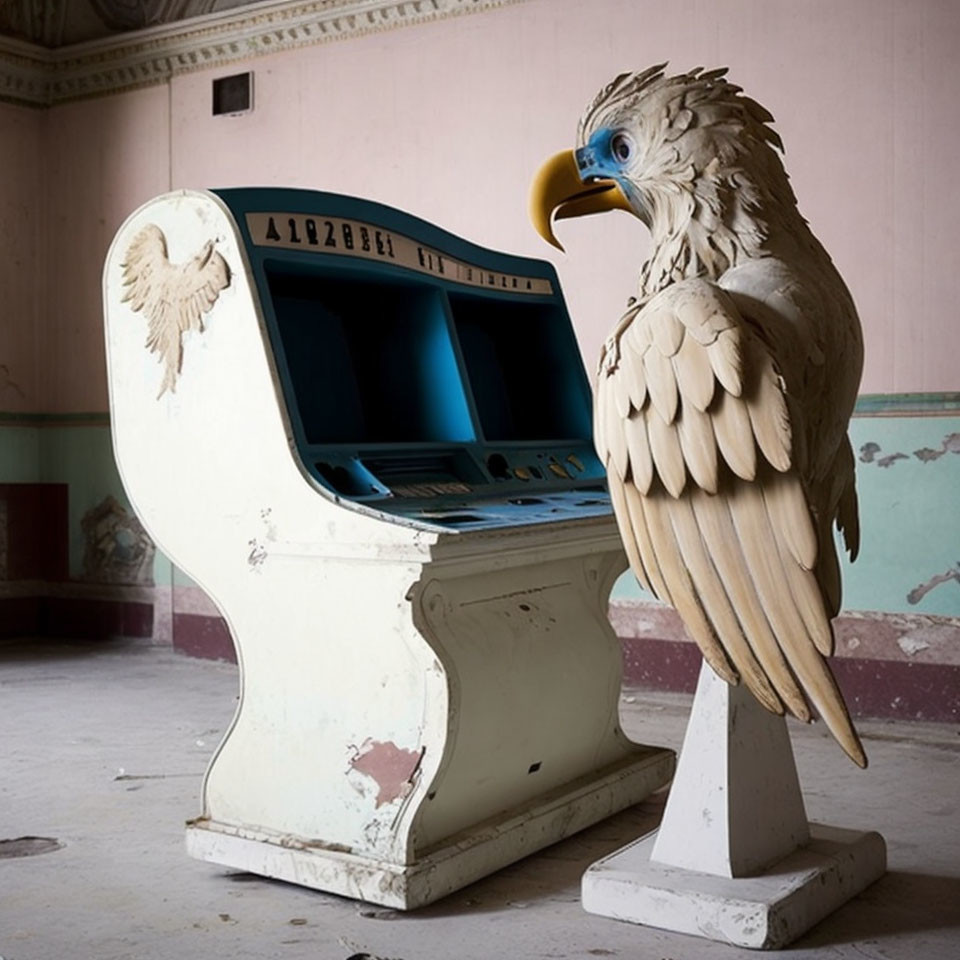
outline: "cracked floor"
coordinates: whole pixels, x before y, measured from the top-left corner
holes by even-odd
[[[5,960],[235,960],[283,958],[321,960],[463,960],[615,957],[624,960],[733,960],[756,953],[587,915],[579,908],[579,877],[590,863],[655,827],[662,810],[662,794],[417,912],[404,914],[191,860],[183,852],[183,822],[199,812],[199,787],[204,768],[233,712],[238,686],[234,665],[188,659],[163,648],[118,644],[76,645],[48,643],[0,645],[0,840],[35,836],[57,842],[31,857],[0,843],[0,959]],[[889,872],[885,877],[790,947],[791,960],[819,957],[884,960],[955,960],[960,954],[960,732],[956,726],[865,722],[859,724],[872,762],[865,773],[848,763],[821,727],[791,726],[808,812],[812,820],[882,832],[889,848]],[[623,727],[637,740],[678,748],[689,709],[689,697],[631,691],[622,699]]]

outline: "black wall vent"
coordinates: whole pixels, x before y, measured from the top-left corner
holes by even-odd
[[[214,116],[238,114],[252,110],[252,88],[253,76],[252,71],[214,79],[213,83],[212,109]]]

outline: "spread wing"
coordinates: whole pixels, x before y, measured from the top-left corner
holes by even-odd
[[[832,652],[833,638],[825,600],[814,571],[821,551],[834,550],[832,542],[821,544],[793,455],[792,426],[783,384],[770,353],[725,292],[706,280],[677,282],[627,319],[618,345],[609,346],[601,362],[595,414],[595,441],[607,473],[618,525],[631,566],[640,581],[659,598],[675,606],[709,664],[730,683],[742,680],[767,709],[809,720],[808,696],[850,758],[863,767],[867,760],[824,656]]]
[[[150,351],[159,353],[165,368],[158,399],[169,388],[173,393],[182,362],[182,334],[189,330],[203,331],[203,315],[212,308],[220,293],[230,282],[230,270],[224,258],[214,250],[212,241],[208,241],[198,255],[182,264],[171,264],[168,258],[166,239],[161,229],[154,224],[149,224],[135,236],[128,249],[123,266],[123,284],[127,289],[122,302],[128,302],[135,312],[144,312],[149,323],[146,345]]]

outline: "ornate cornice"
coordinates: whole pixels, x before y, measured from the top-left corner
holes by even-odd
[[[47,106],[50,102],[48,94],[51,52],[45,48],[21,41],[0,37],[0,99],[28,106]]]
[[[110,38],[52,49],[0,36],[0,99],[20,104],[39,107],[161,83],[178,74],[304,46],[500,7],[524,0],[271,0],[261,3]]]

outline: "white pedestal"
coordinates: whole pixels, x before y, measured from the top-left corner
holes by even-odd
[[[755,877],[727,878],[664,865],[650,860],[657,833],[650,834],[591,866],[583,878],[582,895],[584,908],[590,913],[707,938],[747,948],[778,949],[787,945],[884,874],[887,865],[884,838],[873,832],[860,832],[810,824],[811,841]]]
[[[785,946],[886,872],[886,847],[881,835],[807,823],[785,720],[768,713],[743,687],[731,688],[704,663],[690,721],[661,828],[590,867],[582,881],[583,906],[588,912],[752,948],[773,949]]]

